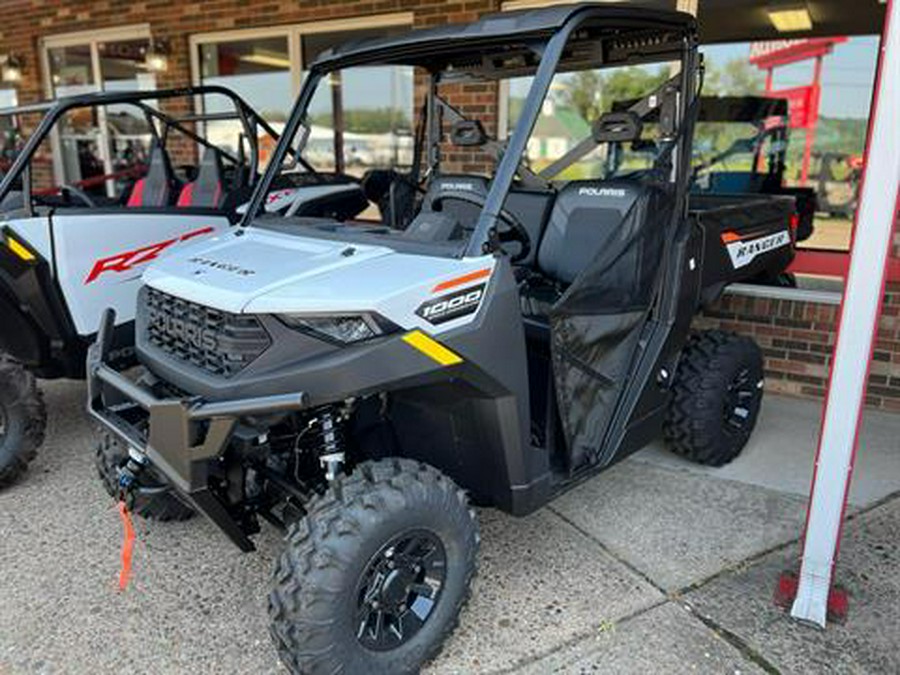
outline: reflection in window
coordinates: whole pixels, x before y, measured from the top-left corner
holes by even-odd
[[[205,85],[218,85],[230,88],[240,96],[278,131],[282,128],[293,101],[291,81],[291,66],[287,36],[279,36],[200,44],[199,49],[201,83]],[[236,152],[241,142],[242,128],[238,119],[207,122],[207,136],[217,144]],[[222,96],[206,95],[203,101],[203,108],[205,113],[219,113],[233,111],[233,105]],[[272,148],[261,148],[261,159],[264,163]]]
[[[89,44],[78,45],[48,49],[50,76],[54,97],[68,96],[86,93],[96,90],[96,81],[93,74],[91,54],[91,48]]]
[[[19,122],[14,115],[0,115],[0,177],[9,168],[20,150],[22,142],[19,131]],[[15,88],[0,88],[0,110],[10,109],[17,105],[17,97]]]
[[[370,168],[408,167],[412,163],[413,68],[398,66],[372,66],[331,73],[318,87],[309,110],[310,136],[307,145],[306,159],[320,170],[345,172],[359,177]],[[311,64],[324,50],[347,41],[385,36],[405,32],[405,27],[321,33],[304,35],[302,39],[303,64]]]
[[[799,186],[806,134],[814,133],[811,164],[807,186],[816,189],[818,208],[813,236],[800,243],[801,247],[848,251],[856,200],[876,65],[879,40],[877,36],[855,36],[837,45],[823,60],[819,116],[814,132],[794,125],[788,130],[784,182],[788,186]],[[706,95],[727,96],[763,95],[766,89],[765,73],[749,62],[751,46],[748,42],[703,47],[707,71],[705,91]],[[775,68],[772,84],[775,96],[778,92],[808,85],[813,81],[813,59]]]
[[[308,161],[322,171],[338,171],[360,176],[368,169],[408,167],[412,161],[413,68],[379,66],[349,69],[331,74],[318,86],[309,109],[310,134],[305,155]],[[335,157],[342,157],[342,162],[337,162]]]
[[[654,65],[588,70],[572,73],[559,73],[555,75],[527,146],[527,160],[533,170],[538,172],[564,156],[578,144],[590,136],[592,124],[604,113],[619,109],[622,104],[649,95],[670,78],[669,68],[664,65]],[[656,155],[655,130],[647,124],[642,140],[616,148],[616,156],[610,156],[611,145],[603,143],[554,177],[559,180],[594,179],[652,167]],[[532,82],[532,77],[510,79],[508,105],[508,130],[512,130],[519,119],[524,102]]]
[[[230,88],[243,98],[269,122],[284,122],[291,106],[293,97],[290,79],[290,62],[287,36],[200,44],[201,81],[206,85],[220,85]],[[207,112],[220,112],[217,102],[207,101]]]

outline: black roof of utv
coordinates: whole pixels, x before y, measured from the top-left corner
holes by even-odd
[[[350,41],[334,47],[322,53],[311,66],[315,69],[330,70],[373,62],[423,66],[427,68],[440,68],[453,63],[457,59],[483,56],[477,50],[479,46],[502,48],[505,44],[514,45],[531,40],[546,39],[563,27],[569,19],[581,13],[586,21],[601,29],[608,22],[611,36],[617,31],[635,32],[696,29],[694,16],[681,12],[629,5],[580,3],[537,9],[494,13],[468,24],[451,24],[432,28],[412,30],[401,35]]]

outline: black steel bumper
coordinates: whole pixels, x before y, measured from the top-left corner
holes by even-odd
[[[102,318],[96,341],[89,349],[87,359],[88,409],[90,414],[125,443],[145,454],[153,465],[189,503],[212,520],[243,550],[253,550],[253,544],[210,489],[208,479],[209,463],[224,454],[236,423],[241,417],[301,410],[308,407],[308,395],[299,393],[214,402],[206,402],[199,398],[161,398],[113,369],[107,364],[115,316],[114,310],[107,309]],[[133,421],[136,408],[145,412],[139,424]]]

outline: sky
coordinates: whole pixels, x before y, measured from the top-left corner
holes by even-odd
[[[832,53],[824,58],[822,77],[823,87],[820,114],[827,117],[848,118],[864,118],[868,116],[874,80],[879,39],[876,35],[851,37],[846,43],[837,45]],[[813,60],[776,68],[773,87],[780,89],[806,85],[812,83],[813,71]],[[705,46],[700,49],[706,55],[707,63],[719,64],[735,59],[746,60],[749,56],[749,43]]]

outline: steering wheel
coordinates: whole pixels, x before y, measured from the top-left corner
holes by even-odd
[[[92,198],[80,188],[74,185],[68,184],[64,184],[59,187],[60,194],[64,197],[66,204],[72,203],[74,197],[76,198],[89,208],[94,208],[96,205]]]
[[[511,263],[517,263],[527,258],[531,251],[531,239],[530,235],[519,219],[505,208],[501,208],[496,217],[510,228],[506,231],[497,233],[499,241],[503,243],[513,241],[520,244],[520,251],[509,258]],[[430,210],[435,210],[434,206],[448,200],[455,200],[483,208],[487,198],[474,192],[468,192],[448,190],[443,191],[430,201]]]

